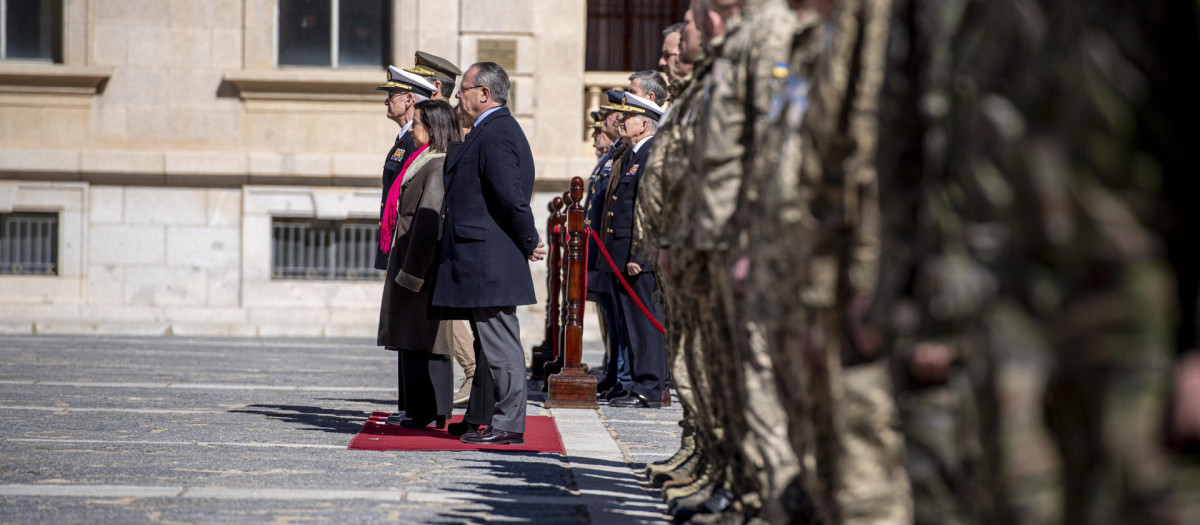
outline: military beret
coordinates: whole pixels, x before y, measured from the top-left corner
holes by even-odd
[[[417,51],[415,55],[415,66],[404,70],[425,77],[432,76],[442,78],[453,81],[463,73],[452,63],[445,59],[423,51]]]
[[[407,91],[428,97],[432,96],[435,90],[434,86],[422,77],[395,67],[396,66],[388,66],[388,80],[384,85],[376,87],[377,90],[393,91],[394,90]]]

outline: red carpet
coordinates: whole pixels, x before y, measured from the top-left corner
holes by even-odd
[[[419,430],[409,429],[396,425],[388,425],[383,422],[391,414],[386,412],[375,412],[369,418],[361,430],[351,441],[348,448],[362,450],[431,451],[473,450],[503,451],[546,452],[565,454],[562,441],[553,418],[548,416],[526,416],[526,429],[523,445],[474,445],[462,443],[459,438],[432,426]],[[461,416],[455,415],[447,423],[453,423],[461,420]]]

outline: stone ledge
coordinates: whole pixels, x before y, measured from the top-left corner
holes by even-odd
[[[53,65],[49,64],[0,62],[0,92],[26,94],[49,94],[75,96],[93,96],[102,92],[105,84],[112,74],[112,67]]]
[[[240,70],[226,71],[222,80],[237,89],[240,98],[247,101],[294,100],[321,102],[341,101],[362,102],[377,102],[382,99],[374,88],[382,84],[387,77],[383,70],[332,71],[327,69],[283,68],[264,70]]]

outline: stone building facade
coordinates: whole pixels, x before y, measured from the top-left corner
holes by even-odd
[[[334,254],[332,245],[286,244],[288,220],[314,231],[338,231],[346,225],[369,229],[377,221],[381,164],[399,129],[386,119],[382,95],[372,89],[385,79],[383,63],[363,66],[281,64],[281,35],[329,23],[345,37],[351,30],[337,14],[372,1],[382,33],[383,61],[407,67],[418,49],[445,57],[463,66],[484,59],[504,64],[514,84],[512,108],[535,150],[539,192],[562,191],[571,176],[587,174],[594,160],[583,138],[586,113],[604,87],[624,85],[627,72],[585,72],[585,41],[591,0],[33,0],[0,0],[6,11],[5,55],[0,55],[0,223],[0,250],[6,261],[0,271],[0,333],[60,332],[212,335],[374,336],[382,281],[343,267],[339,278],[324,279],[324,269],[281,269],[282,252],[305,247]],[[287,18],[297,5],[327,12],[329,21],[315,17]],[[38,40],[14,29],[23,15],[43,31]],[[526,312],[526,332],[540,329],[536,308]],[[19,257],[34,257],[50,267],[38,273]],[[534,212],[545,213],[545,193],[533,201]],[[16,56],[40,45],[42,56]],[[20,11],[30,4],[42,8],[40,15]],[[326,37],[338,57],[338,37]]]

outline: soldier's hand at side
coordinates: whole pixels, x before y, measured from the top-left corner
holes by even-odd
[[[939,384],[944,383],[948,380],[954,359],[953,353],[948,345],[942,343],[920,342],[915,345],[908,364],[909,371],[913,378],[925,384]]]
[[[641,273],[642,269],[642,265],[635,262],[629,262],[626,266],[626,273],[631,276],[635,276]]]
[[[672,268],[672,259],[670,251],[668,248],[664,248],[659,251],[657,263],[658,271],[663,275],[670,275],[673,273]]]
[[[748,275],[750,262],[748,256],[743,256],[738,258],[730,270],[730,275],[733,281],[734,289],[737,293],[742,294],[746,292],[746,282]]]
[[[1168,440],[1172,447],[1180,450],[1190,445],[1200,444],[1200,351],[1192,350],[1183,355],[1175,365],[1171,408]]]
[[[538,245],[535,249],[533,254],[529,256],[529,260],[534,262],[539,261],[543,259],[547,251],[544,246],[544,243],[539,239]]]

